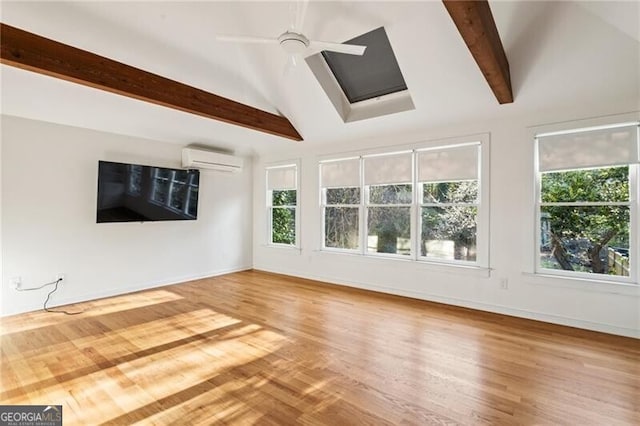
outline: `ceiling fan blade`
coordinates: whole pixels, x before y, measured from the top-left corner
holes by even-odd
[[[218,35],[214,38],[219,41],[228,42],[253,43],[275,44],[279,44],[279,40],[276,38],[257,37],[247,36],[223,35]]]
[[[308,0],[296,0],[289,2],[289,31],[292,32],[301,33],[305,17],[308,4]]]
[[[341,53],[356,55],[363,55],[367,46],[347,44],[335,43],[310,40],[310,47],[313,49],[324,50]]]
[[[295,31],[300,33],[302,32],[305,19],[306,15],[307,8],[309,1],[307,0],[298,0],[297,5],[297,10],[294,27]]]
[[[292,74],[294,70],[297,66],[298,62],[296,55],[289,55],[288,59],[283,71],[283,77],[287,77]]]

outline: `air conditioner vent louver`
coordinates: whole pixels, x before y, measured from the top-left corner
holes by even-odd
[[[243,160],[242,158],[226,154],[222,154],[210,151],[192,148],[184,148],[182,151],[182,166],[186,168],[207,169],[228,172],[238,172],[242,170],[243,166]]]

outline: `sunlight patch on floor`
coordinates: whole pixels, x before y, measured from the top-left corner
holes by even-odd
[[[184,298],[173,292],[162,290],[155,290],[142,293],[129,294],[86,302],[77,303],[54,309],[62,309],[72,312],[84,312],[80,314],[71,316],[43,311],[37,311],[0,318],[0,336],[7,334],[31,330],[72,321],[82,318],[94,317],[113,313],[145,307],[157,304],[170,302],[179,300]]]

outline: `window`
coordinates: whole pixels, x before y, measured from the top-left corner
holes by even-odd
[[[360,226],[361,197],[360,178],[360,158],[352,158],[335,161],[320,163],[321,182],[322,212],[324,220],[323,235],[323,246],[327,248],[350,250],[359,250],[360,246],[359,230]]]
[[[556,275],[592,277],[597,274],[603,279],[618,281],[633,281],[637,278],[638,190],[638,166],[640,154],[640,145],[638,141],[638,123],[626,124],[551,133],[537,134],[536,141],[538,163],[537,178],[537,256],[537,271]]]
[[[298,246],[297,234],[298,224],[298,213],[297,168],[297,164],[287,164],[289,165],[277,166],[267,168],[267,195],[269,226],[269,243],[274,244],[292,246]]]
[[[411,217],[412,193],[412,152],[406,153],[364,157],[364,182],[366,194],[366,205],[367,253],[380,253],[397,254],[407,256],[411,255]]]
[[[380,27],[351,39],[344,43],[367,46],[363,56],[325,51],[306,57],[305,60],[323,90],[344,122],[351,122],[413,110],[415,107],[391,44],[384,27]]]
[[[323,249],[347,251],[364,255],[389,256],[431,262],[488,266],[488,240],[486,208],[482,195],[486,190],[481,183],[481,150],[485,141],[436,146],[408,151],[361,156],[320,162],[321,203],[323,222]]]
[[[418,180],[420,187],[420,220],[421,224],[420,257],[472,262],[476,261],[479,199],[479,182],[478,178],[479,160],[479,145],[475,144],[450,148],[439,148],[418,152]]]

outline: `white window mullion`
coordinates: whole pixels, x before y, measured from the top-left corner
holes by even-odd
[[[417,166],[416,161],[417,155],[414,149],[411,154],[412,177],[411,184],[412,192],[410,214],[410,256],[411,260],[416,261],[418,258],[419,254],[417,250],[417,241],[421,238],[417,228],[418,216],[419,207],[417,201],[418,186],[417,181]]]
[[[630,219],[632,224],[629,245],[629,258],[632,263],[631,266],[630,276],[634,282],[638,283],[640,280],[640,230],[638,224],[640,224],[640,213],[639,209],[640,203],[640,164],[629,166],[630,192],[630,199],[631,203],[630,210]],[[637,147],[640,150],[640,142]],[[640,158],[640,152],[639,153],[639,160]]]
[[[367,198],[364,182],[364,160],[362,156],[358,156],[358,179],[360,191],[360,197],[358,211],[358,216],[359,248],[359,254],[362,255],[366,254],[367,239],[366,235],[367,229],[365,222],[367,218],[365,202]]]
[[[369,186],[364,186],[364,173],[362,173],[362,200],[361,211],[362,215],[361,226],[362,231],[361,234],[361,254],[366,255],[368,251],[368,228],[369,230],[368,222],[369,212],[368,208],[369,204]],[[360,169],[364,171],[364,166]]]
[[[532,260],[534,265],[534,272],[539,274],[541,267],[540,259],[542,231],[541,220],[541,181],[542,173],[539,172],[539,138],[534,138],[534,168],[535,172],[534,187],[534,206],[535,210],[533,227],[534,243],[533,259]]]
[[[269,206],[268,209],[268,220],[266,226],[266,230],[268,237],[268,244],[273,244],[273,233],[272,229],[273,219],[273,206]]]

